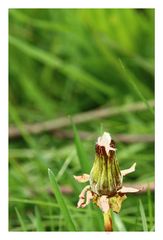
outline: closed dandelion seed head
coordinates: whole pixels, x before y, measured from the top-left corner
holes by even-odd
[[[110,134],[105,132],[102,136],[98,138],[95,148],[96,152],[95,156],[95,160],[92,169],[90,173],[90,184],[91,188],[96,194],[101,195],[114,196],[117,192],[122,186],[122,175],[120,171],[118,162],[116,158],[116,152],[115,143],[111,138]]]
[[[90,185],[88,185],[84,188],[79,196],[79,200],[77,206],[80,207],[84,207],[92,201],[101,209],[104,214],[108,213],[111,207],[114,212],[119,213],[121,206],[122,202],[127,198],[126,193],[134,193],[140,191],[137,189],[123,186],[123,177],[128,174],[135,171],[136,162],[128,169],[124,170],[120,170],[118,162],[116,155],[116,148],[115,143],[112,139],[109,133],[104,132],[102,136],[98,137],[95,147],[95,158],[90,174],[84,174],[81,176],[74,176],[77,181],[81,182],[85,182],[89,181]]]

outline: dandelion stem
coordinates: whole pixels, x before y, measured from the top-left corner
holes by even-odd
[[[104,222],[104,227],[105,231],[113,231],[112,226],[112,218],[110,210],[108,212],[104,213],[103,212]]]

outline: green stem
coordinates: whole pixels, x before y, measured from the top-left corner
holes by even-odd
[[[112,226],[112,218],[110,210],[108,212],[104,213],[103,212],[104,222],[104,227],[105,231],[113,231]]]

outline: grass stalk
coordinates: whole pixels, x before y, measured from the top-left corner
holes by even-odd
[[[66,224],[69,231],[76,231],[76,228],[74,224],[70,213],[67,206],[61,193],[55,178],[55,176],[51,170],[49,169],[48,168],[48,173],[51,184],[57,201],[60,207],[62,213],[65,219],[65,224]]]

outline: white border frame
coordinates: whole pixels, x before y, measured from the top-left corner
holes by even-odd
[[[37,239],[41,240],[47,238],[50,240],[56,238],[62,237],[62,239],[66,239],[70,237],[73,240],[77,238],[81,239],[85,238],[85,239],[89,238],[94,239],[98,238],[108,239],[109,237],[113,239],[122,239],[122,238],[135,240],[140,239],[146,239],[150,240],[162,238],[162,224],[163,202],[162,200],[163,196],[162,191],[163,175],[162,171],[163,167],[162,151],[163,121],[162,107],[163,99],[162,89],[163,83],[162,65],[163,47],[163,34],[162,30],[163,16],[163,11],[161,8],[161,0],[93,0],[80,0],[76,1],[68,0],[12,0],[3,2],[1,0],[0,5],[0,69],[1,74],[0,97],[0,111],[1,115],[0,128],[0,168],[1,172],[0,183],[1,196],[0,224],[0,235],[6,240],[25,240],[30,238],[30,240]],[[79,232],[81,233],[68,232],[8,232],[8,9],[11,8],[155,8],[155,17],[156,21],[155,28],[155,34],[156,38],[155,45],[155,56],[156,70],[155,75],[156,79],[155,84],[156,89],[155,93],[156,105],[156,126],[155,131],[156,135],[155,164],[155,172],[156,186],[155,197],[156,195],[155,212],[156,228],[155,232],[115,232],[111,233],[99,232]]]

